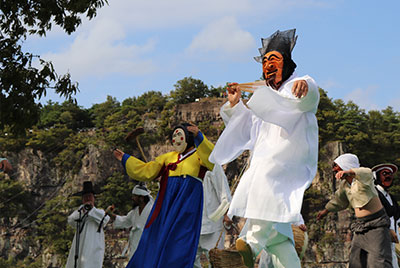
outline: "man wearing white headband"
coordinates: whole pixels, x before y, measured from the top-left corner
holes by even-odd
[[[397,172],[398,168],[395,164],[385,163],[384,164],[380,164],[373,167],[372,170],[374,174],[376,187],[378,191],[379,197],[381,202],[384,207],[386,212],[390,219],[390,228],[392,255],[392,261],[393,267],[398,268],[398,263],[395,246],[396,243],[399,243],[399,235],[398,231],[397,222],[400,217],[400,209],[398,205],[397,201],[394,196],[390,194],[388,190],[392,186],[394,175]]]
[[[392,261],[389,229],[390,221],[379,199],[377,191],[374,185],[373,175],[371,169],[360,167],[359,161],[356,155],[347,153],[342,155],[335,159],[332,169],[337,180],[340,180],[339,186],[333,198],[326,204],[325,209],[319,212],[317,216],[317,221],[331,212],[337,212],[352,206],[355,212],[356,220],[351,224],[351,229],[354,234],[351,246],[349,262],[349,267],[379,267],[392,268]]]
[[[113,213],[114,207],[109,205],[106,212],[110,215],[112,220],[114,220],[113,227],[115,229],[120,229],[131,228],[128,242],[129,248],[129,252],[127,253],[128,247],[125,247],[122,256],[127,254],[128,260],[132,257],[137,248],[139,242],[148,217],[152,208],[154,201],[146,187],[141,185],[137,185],[133,188],[132,193],[133,209],[125,216],[120,216]]]

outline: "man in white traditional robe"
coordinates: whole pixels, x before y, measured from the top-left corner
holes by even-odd
[[[232,222],[226,214],[231,201],[231,195],[229,185],[223,169],[220,165],[214,165],[213,171],[207,171],[203,180],[204,203],[203,208],[201,233],[194,267],[201,268],[200,256],[204,253],[208,259],[208,252],[213,248],[224,248],[224,239],[225,233],[223,230],[225,225],[228,229],[232,228]]]
[[[131,228],[129,236],[128,245],[124,250],[122,254],[123,255],[127,254],[129,260],[130,260],[137,248],[147,220],[153,206],[154,201],[146,187],[141,185],[136,185],[132,191],[132,199],[134,207],[126,216],[121,216],[113,214],[113,206],[109,206],[106,211],[111,217],[114,221],[113,226],[114,229],[118,229]],[[129,247],[129,252],[126,251]]]
[[[67,261],[66,268],[102,268],[105,249],[104,230],[103,229],[109,220],[109,218],[102,209],[98,209],[94,206],[95,198],[94,196],[95,192],[91,181],[85,181],[83,185],[83,191],[77,193],[74,195],[82,195],[82,205],[68,217],[68,222],[76,231],[68,257]]]
[[[241,86],[235,83],[230,84],[228,88],[228,101],[221,109],[221,114],[226,126],[218,140],[210,157],[210,161],[222,165],[235,159],[245,150],[252,150],[250,166],[243,175],[234,195],[227,216],[235,215],[247,218],[247,226],[242,231],[241,236],[236,242],[236,246],[247,267],[253,267],[255,257],[264,249],[272,258],[275,267],[300,267],[300,261],[295,250],[291,223],[301,221],[300,213],[304,192],[310,185],[316,173],[318,154],[318,128],[316,114],[319,98],[318,86],[310,76],[298,77],[294,70],[296,65],[290,57],[297,38],[294,29],[282,32],[278,31],[268,38],[262,40],[263,47],[259,49],[261,56],[254,58],[263,64],[263,73],[265,80],[265,85],[256,88],[246,106],[241,99]]]

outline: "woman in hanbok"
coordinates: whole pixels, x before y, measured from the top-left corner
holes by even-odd
[[[121,161],[128,175],[138,181],[149,181],[161,176],[160,189],[156,200],[148,219],[137,249],[126,268],[140,268],[149,267],[153,268],[182,267],[192,268],[195,260],[202,222],[203,196],[203,190],[202,179],[206,171],[213,169],[213,164],[207,160],[214,146],[199,130],[196,126],[185,123],[174,128],[171,137],[171,141],[175,150],[159,156],[153,161],[146,163],[117,149],[114,152],[115,157]]]

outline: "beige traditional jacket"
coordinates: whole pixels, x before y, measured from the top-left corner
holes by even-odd
[[[335,196],[327,203],[325,207],[328,211],[335,212],[343,210],[349,207],[354,208],[361,208],[365,206],[372,198],[378,196],[378,194],[374,184],[372,171],[368,168],[361,167],[359,168],[351,169],[357,174],[353,180],[351,186],[345,179],[341,180],[338,190],[335,192]]]

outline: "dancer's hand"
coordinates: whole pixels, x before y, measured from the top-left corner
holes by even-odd
[[[230,106],[233,107],[238,103],[241,97],[241,91],[239,86],[238,83],[229,83],[227,88],[228,94],[228,101],[230,102]]]
[[[232,227],[233,221],[225,214],[223,218],[223,224],[226,230],[230,230]]]
[[[118,149],[114,149],[113,154],[114,156],[117,160],[121,161],[124,154],[124,152]]]
[[[353,178],[355,175],[354,171],[350,170],[346,170],[348,171],[338,171],[335,176],[337,180],[338,179],[344,179]]]
[[[113,220],[115,220],[116,216],[113,212],[115,208],[115,206],[114,205],[110,205],[110,207],[109,205],[105,211],[105,214],[111,216],[109,217]]]
[[[308,91],[308,85],[306,81],[304,80],[298,80],[296,81],[295,81],[292,87],[292,94],[298,98],[304,97],[307,95]]]
[[[323,209],[325,210],[320,211],[317,216],[317,220],[319,220],[327,215],[329,212],[327,209]]]
[[[105,212],[106,214],[110,215],[114,210],[115,206],[113,205],[109,205],[111,206],[108,206]]]
[[[301,224],[297,226],[304,232],[308,231],[307,230],[307,228],[305,224]]]
[[[197,137],[199,130],[199,129],[196,125],[192,124],[191,126],[187,126],[187,130],[193,133],[195,138],[196,137]]]

